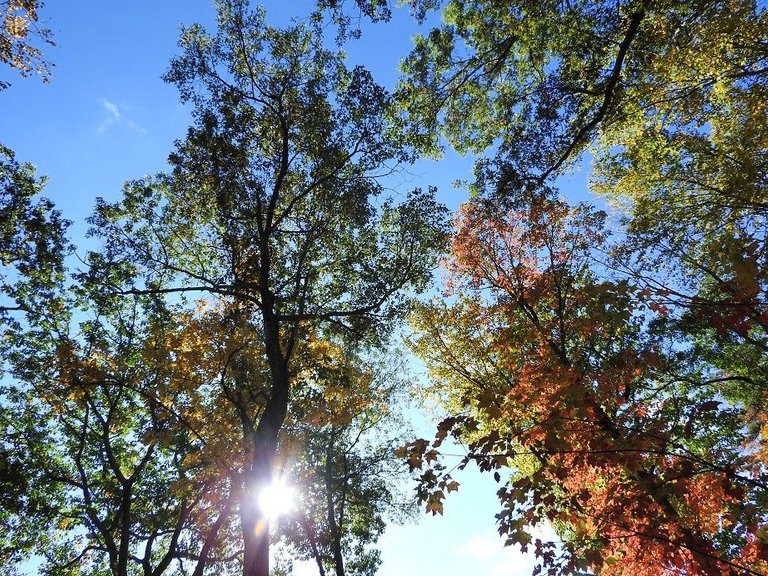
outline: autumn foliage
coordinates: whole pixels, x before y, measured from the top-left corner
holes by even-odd
[[[424,306],[414,317],[413,349],[428,363],[434,392],[447,409],[434,440],[414,440],[400,451],[412,468],[420,470],[419,496],[431,513],[441,511],[454,471],[473,461],[499,481],[499,530],[509,543],[533,548],[548,574],[765,574],[768,570],[766,443],[766,356],[768,352],[766,202],[765,26],[768,12],[755,2],[548,2],[443,2],[443,21],[415,41],[399,91],[414,140],[434,152],[445,137],[456,149],[478,153],[470,199],[456,216],[444,297]],[[556,188],[584,160],[591,160],[587,191],[600,194],[608,213],[568,203]],[[439,448],[450,434],[468,454],[450,470]],[[559,543],[531,542],[530,527],[548,522],[562,539]]]
[[[52,45],[52,32],[42,24],[39,13],[40,9],[44,6],[40,0],[6,0],[0,4],[0,63],[15,69],[23,76],[28,76],[34,73],[39,74],[44,81],[48,81],[51,75],[50,66],[44,58],[38,43]],[[0,90],[9,86],[8,82],[0,80]]]
[[[406,468],[417,476],[416,499],[432,514],[442,514],[448,495],[461,489],[460,470],[471,464],[495,478],[500,507],[495,519],[503,541],[536,555],[536,574],[627,576],[767,576],[768,553],[768,9],[752,0],[678,2],[671,0],[409,0],[419,22],[442,6],[440,23],[415,42],[393,95],[327,41],[323,28],[330,20],[340,44],[363,33],[350,9],[378,23],[393,14],[387,0],[319,0],[309,20],[276,29],[246,0],[220,0],[216,32],[194,25],[181,31],[180,50],[164,77],[192,108],[192,124],[171,152],[169,172],[128,182],[119,201],[97,200],[89,232],[100,248],[77,255],[66,237],[68,224],[41,193],[45,180],[0,145],[0,561],[12,571],[37,556],[42,574],[67,575],[272,574],[270,546],[280,539],[296,558],[313,561],[320,576],[372,576],[381,560],[375,545],[389,518],[412,510],[396,488]],[[445,210],[428,184],[386,199],[393,173],[422,154],[438,156],[446,145],[476,155],[474,178],[449,230]],[[0,0],[0,63],[22,74],[51,75],[38,45],[52,44],[37,0]],[[409,367],[389,347],[407,313],[413,326],[407,342],[429,369],[428,391],[444,410],[432,439],[406,439],[398,411]],[[253,496],[288,475],[305,496],[290,516],[274,521]],[[567,175],[589,159],[589,178],[575,203],[561,194]],[[442,254],[443,286],[432,287],[432,271]],[[557,542],[533,536],[543,524],[555,530]],[[429,290],[434,298],[418,305],[414,296]]]
[[[434,302],[421,310],[414,321],[422,336],[413,344],[424,357],[452,415],[440,424],[435,441],[414,441],[403,450],[413,468],[423,468],[420,493],[429,511],[440,513],[448,482],[437,449],[449,432],[469,448],[461,467],[474,460],[482,469],[512,475],[497,491],[503,508],[497,516],[500,532],[509,542],[532,548],[549,574],[599,569],[601,574],[629,575],[686,574],[694,575],[763,574],[768,567],[764,505],[768,486],[764,472],[765,437],[760,434],[744,437],[738,431],[747,422],[744,407],[728,400],[729,387],[739,387],[738,378],[707,378],[701,366],[679,364],[681,344],[670,344],[656,326],[670,314],[653,293],[613,277],[596,263],[607,247],[602,214],[581,206],[572,207],[552,194],[529,193],[500,206],[481,200],[469,202],[459,211],[448,269],[450,304]],[[527,530],[543,522],[550,523],[564,539],[560,544],[532,540]]]

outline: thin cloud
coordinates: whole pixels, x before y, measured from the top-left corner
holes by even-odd
[[[477,572],[492,576],[530,576],[535,565],[535,559],[533,553],[533,545],[529,546],[528,553],[522,553],[518,546],[504,547],[503,540],[495,530],[490,529],[484,532],[473,535],[456,549],[456,555],[472,558],[478,568]],[[533,538],[540,538],[544,540],[556,539],[556,535],[549,526],[541,526],[533,530]]]
[[[134,122],[133,120],[126,118],[123,112],[117,104],[102,97],[99,101],[104,113],[103,118],[95,130],[101,134],[114,127],[121,126],[126,128],[140,135],[146,134],[147,130]]]
[[[461,556],[467,556],[482,561],[487,561],[507,551],[502,545],[500,536],[494,530],[489,530],[481,534],[474,534],[456,550],[457,554]]]
[[[101,99],[100,101],[102,105],[112,116],[115,121],[119,121],[121,118],[121,113],[118,105],[110,101],[105,99]]]

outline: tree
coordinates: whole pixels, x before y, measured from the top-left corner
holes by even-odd
[[[0,277],[0,288],[3,299],[0,303],[0,320],[11,323],[16,313],[37,311],[41,314],[54,312],[58,301],[56,294],[64,279],[64,259],[70,248],[65,236],[68,224],[49,200],[38,197],[44,187],[45,179],[36,177],[32,164],[17,162],[14,152],[0,145],[0,241],[0,256],[3,266]]]
[[[316,10],[312,17],[319,25],[327,14],[337,30],[336,42],[341,43],[351,38],[359,38],[361,34],[360,22],[365,18],[373,22],[385,22],[390,20],[392,13],[390,3],[386,0],[355,0],[351,4],[345,0],[319,0],[315,3]]]
[[[405,77],[399,95],[416,135],[435,148],[439,132],[459,149],[480,152],[497,143],[496,164],[503,175],[496,184],[501,192],[518,181],[543,182],[565,170],[589,145],[599,142],[598,156],[611,156],[639,135],[643,127],[658,126],[677,132],[693,132],[701,119],[716,110],[724,101],[759,88],[765,76],[764,12],[749,1],[718,3],[633,2],[623,3],[607,0],[570,2],[445,2],[443,25],[416,40],[416,46],[404,64]],[[428,8],[437,3],[416,3]]]
[[[262,411],[268,387],[267,365],[235,306],[225,300],[213,305],[200,300],[195,311],[166,307],[159,297],[142,295],[127,299],[86,283],[79,287],[78,314],[89,313],[94,318],[80,323],[76,335],[48,333],[47,349],[26,346],[26,331],[11,329],[6,336],[10,373],[14,379],[3,391],[3,422],[8,466],[21,466],[27,477],[10,474],[4,482],[8,489],[8,525],[15,533],[3,565],[9,569],[29,553],[46,557],[39,570],[46,574],[79,574],[85,566],[89,574],[230,574],[240,569],[241,548],[235,511],[238,502],[255,495],[239,492],[249,473],[250,443],[243,433],[240,415]],[[295,364],[301,397],[293,400],[292,421],[282,435],[279,459],[292,483],[300,488],[305,500],[298,526],[280,531],[297,550],[312,554],[339,573],[367,573],[376,566],[377,553],[367,548],[383,530],[382,514],[395,506],[388,476],[378,477],[392,466],[391,444],[371,443],[370,428],[382,423],[393,383],[380,384],[371,366],[350,360],[338,346],[312,338],[298,349]],[[24,490],[28,495],[17,503],[12,497]],[[27,549],[11,549],[22,542]]]
[[[185,569],[199,576],[206,572],[227,573],[239,548],[232,536],[237,485],[228,469],[211,457],[208,449],[223,433],[213,424],[207,438],[196,432],[197,423],[190,414],[204,410],[203,399],[193,393],[207,384],[203,371],[192,361],[186,332],[159,300],[144,296],[132,299],[106,298],[87,284],[68,288],[80,293],[76,301],[59,298],[60,312],[66,319],[61,333],[44,324],[36,334],[36,316],[28,314],[29,321],[9,325],[2,347],[11,379],[3,388],[3,447],[11,465],[20,467],[11,477],[27,494],[8,510],[12,552],[2,563],[9,571],[30,552],[46,558],[39,568],[45,574],[66,575],[83,573],[122,576],[139,573],[157,575]],[[68,322],[71,312],[92,317],[76,325]]]
[[[286,427],[286,437],[291,439],[284,446],[286,467],[283,473],[300,491],[300,503],[296,511],[281,522],[280,534],[299,557],[314,560],[321,576],[331,573],[337,576],[374,574],[379,564],[379,553],[373,546],[383,532],[388,518],[400,518],[411,509],[405,496],[397,492],[397,479],[406,472],[393,452],[405,439],[403,421],[398,415],[397,401],[404,391],[404,384],[397,375],[402,363],[393,361],[391,352],[382,358],[363,361],[326,342],[310,342],[313,361],[305,364],[304,372],[310,384],[294,402],[293,417]]]
[[[33,72],[39,74],[46,83],[50,77],[49,65],[43,58],[42,51],[30,41],[35,38],[45,44],[53,45],[51,30],[40,25],[38,12],[44,5],[40,0],[3,0],[0,4],[2,23],[0,27],[0,62],[16,69],[23,76],[28,76]],[[0,90],[8,87],[10,83],[0,80]]]
[[[44,558],[38,569],[43,573],[61,575],[79,573],[124,575],[138,573],[159,575],[183,562],[195,562],[196,575],[214,561],[206,555],[222,525],[221,519],[204,523],[206,509],[217,494],[210,478],[184,468],[183,461],[197,448],[189,430],[176,426],[176,434],[167,434],[175,413],[149,390],[147,383],[159,384],[166,378],[173,380],[172,360],[152,354],[148,342],[157,343],[158,303],[145,298],[122,303],[96,294],[94,287],[74,282],[64,264],[72,249],[65,236],[68,225],[50,201],[40,196],[46,180],[35,175],[33,166],[17,162],[12,151],[0,146],[0,258],[4,266],[0,278],[0,322],[4,329],[0,348],[4,378],[0,390],[0,482],[4,491],[0,506],[0,562],[10,575],[32,555]],[[39,50],[26,41],[35,34],[50,44],[50,31],[36,26],[40,2],[3,2],[3,26],[0,41],[0,58],[26,75],[35,68],[47,82],[48,70]],[[73,316],[93,313],[94,319],[74,325]],[[196,553],[201,539],[203,556]],[[192,488],[180,486],[185,480]]]
[[[551,180],[573,165],[590,145],[594,155],[592,189],[613,199],[626,216],[624,223],[631,237],[614,263],[658,293],[657,299],[691,311],[689,317],[742,340],[752,327],[765,335],[765,235],[759,224],[765,219],[766,131],[764,108],[766,80],[765,10],[748,1],[728,3],[665,3],[563,2],[446,3],[445,24],[419,40],[404,66],[406,73],[399,95],[417,140],[434,149],[441,133],[458,149],[480,152],[495,144],[494,160],[483,160],[477,171],[485,189],[501,197]]]
[[[527,542],[518,529],[547,517],[565,537],[563,561],[558,567],[552,550],[538,549],[552,570],[589,566],[607,573],[675,572],[714,574],[765,570],[764,416],[766,349],[765,142],[765,11],[753,3],[545,2],[466,3],[444,2],[444,24],[419,40],[404,66],[406,76],[398,92],[415,143],[435,152],[441,135],[461,151],[492,152],[478,162],[472,200],[458,217],[452,262],[460,302],[453,306],[432,308],[419,323],[424,333],[419,345],[443,385],[463,382],[463,393],[450,395],[451,417],[438,428],[437,442],[454,430],[487,470],[510,465],[513,484],[501,489],[500,529],[513,535],[510,541]],[[592,189],[610,196],[625,228],[611,244],[600,226],[581,221],[546,185],[575,164],[589,148],[595,157]],[[438,511],[450,479],[427,470],[421,492],[431,510]],[[438,452],[420,439],[403,452],[415,468],[435,461]],[[653,531],[661,524],[673,537],[665,542]],[[708,493],[694,505],[689,496],[700,493],[709,478]],[[475,305],[466,299],[482,294],[488,298]],[[648,523],[649,510],[656,510],[659,522]]]
[[[4,328],[0,348],[2,355],[1,372],[6,372],[11,333],[29,322],[29,341],[40,342],[44,330],[55,329],[66,322],[66,313],[61,309],[58,291],[63,281],[63,259],[69,248],[65,238],[66,223],[48,200],[36,198],[44,183],[36,176],[31,165],[18,162],[10,150],[0,146],[0,288],[0,325]],[[0,448],[0,479],[4,496],[0,504],[0,561],[9,564],[31,546],[35,536],[35,524],[47,521],[48,515],[47,505],[57,498],[52,492],[36,489],[36,474],[27,464],[31,460],[8,430],[8,408],[4,400],[0,412],[0,422],[3,432]],[[6,396],[3,383],[3,399]]]
[[[739,377],[713,371],[706,360],[691,358],[681,348],[681,342],[656,325],[665,316],[650,294],[626,281],[600,278],[592,268],[592,253],[606,243],[601,216],[584,206],[570,208],[561,200],[535,195],[508,204],[505,215],[494,204],[478,200],[466,204],[460,213],[451,258],[452,279],[459,298],[454,305],[436,303],[418,313],[416,349],[427,362],[437,386],[447,397],[451,416],[441,423],[434,443],[417,439],[401,452],[415,469],[424,467],[419,494],[432,512],[438,512],[452,479],[438,463],[440,443],[450,432],[470,449],[461,466],[473,460],[500,479],[500,469],[509,467],[512,477],[497,492],[504,508],[497,516],[501,535],[526,549],[532,540],[525,528],[548,520],[564,538],[561,548],[536,540],[535,553],[552,575],[593,569],[603,574],[763,574],[768,567],[765,504],[768,493],[761,454],[744,450],[744,442],[760,440],[743,432],[750,407],[721,399],[744,385]]]
[[[232,298],[239,322],[251,331],[249,342],[264,360],[265,371],[243,372],[241,386],[252,395],[264,390],[258,410],[238,410],[238,417],[250,450],[246,473],[241,478],[239,509],[244,543],[244,575],[268,574],[269,533],[267,520],[248,494],[270,484],[280,431],[287,414],[295,376],[294,355],[309,333],[361,344],[378,341],[406,304],[405,289],[423,290],[443,240],[443,209],[435,203],[432,192],[412,191],[399,206],[387,201],[372,203],[384,188],[378,179],[389,170],[389,163],[410,159],[410,153],[389,136],[383,118],[390,98],[364,68],[346,69],[340,56],[323,49],[320,37],[302,25],[280,30],[266,26],[262,12],[249,12],[242,1],[228,1],[219,5],[219,32],[213,37],[197,25],[183,32],[181,56],[174,60],[166,79],[178,85],[183,100],[194,103],[196,123],[171,157],[173,174],[130,183],[118,204],[101,203],[92,221],[95,232],[105,240],[105,254],[89,256],[93,276],[114,280],[110,289],[132,294],[181,294],[194,292]],[[108,270],[122,269],[124,278]]]

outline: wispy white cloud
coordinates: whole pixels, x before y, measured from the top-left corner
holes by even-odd
[[[118,105],[110,101],[105,99],[101,99],[100,101],[102,105],[111,115],[112,119],[118,122],[121,118],[121,113]]]
[[[120,122],[122,116],[118,105],[108,100],[102,98],[99,101],[103,109],[106,113],[97,127],[97,132],[104,133],[106,130]]]
[[[140,135],[146,134],[147,130],[125,116],[119,105],[102,97],[99,101],[103,111],[102,118],[96,129],[98,133],[103,133],[115,126],[123,126]]]
[[[491,576],[529,576],[535,565],[535,559],[533,553],[533,545],[529,546],[527,553],[523,553],[518,546],[504,547],[502,538],[493,528],[480,533],[473,535],[456,549],[456,555],[472,558],[476,563],[477,572]],[[534,530],[532,535],[534,539],[551,540],[558,538],[549,526],[542,526],[541,528]]]
[[[459,547],[456,552],[461,556],[468,556],[481,561],[486,561],[506,551],[502,545],[499,535],[494,530],[489,530],[481,534],[476,534],[472,536]]]

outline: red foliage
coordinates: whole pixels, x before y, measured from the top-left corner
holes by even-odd
[[[462,390],[461,401],[479,423],[478,430],[467,434],[465,417],[454,417],[441,423],[435,448],[449,432],[469,440],[470,456],[484,469],[497,470],[501,463],[512,462],[514,481],[498,490],[504,508],[498,516],[500,533],[525,548],[531,539],[524,529],[546,520],[567,540],[559,550],[538,541],[535,552],[551,575],[587,569],[606,575],[658,576],[663,575],[712,576],[768,573],[768,554],[765,515],[750,504],[750,488],[760,484],[747,469],[749,454],[725,467],[714,442],[707,442],[701,419],[721,409],[719,400],[698,401],[662,382],[666,362],[643,332],[644,321],[654,316],[667,316],[669,310],[622,281],[598,280],[591,257],[604,243],[600,215],[581,207],[569,208],[562,200],[533,195],[504,212],[484,201],[469,202],[459,211],[449,267],[453,291],[474,294],[478,302],[468,315],[499,329],[488,333],[495,368],[505,375],[504,382]],[[427,443],[408,452],[412,464],[416,453],[436,455]],[[680,421],[681,410],[689,416],[684,427]],[[727,324],[742,322],[742,318],[724,319]],[[731,326],[740,333],[744,326]]]

